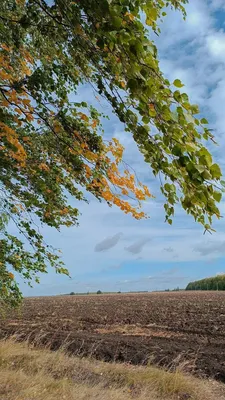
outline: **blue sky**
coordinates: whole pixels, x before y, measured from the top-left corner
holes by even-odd
[[[44,229],[45,238],[54,246],[61,248],[66,266],[70,271],[71,279],[57,275],[52,271],[47,275],[41,277],[41,284],[31,289],[21,283],[24,295],[41,295],[102,290],[158,290],[177,287],[185,287],[188,281],[225,272],[225,219],[215,222],[216,233],[212,235],[203,235],[203,229],[184,213],[181,208],[177,207],[173,225],[169,226],[164,223],[163,199],[159,191],[159,181],[153,178],[149,166],[145,164],[130,135],[124,131],[124,126],[112,115],[109,105],[100,101],[99,109],[110,116],[110,121],[104,122],[107,137],[117,137],[126,148],[125,159],[136,171],[141,181],[146,183],[156,198],[144,204],[144,209],[151,216],[149,220],[137,221],[114,207],[110,208],[104,203],[98,203],[94,198],[90,198],[90,204],[75,204],[81,212],[79,227],[62,229],[60,233],[48,228]],[[225,172],[225,160],[224,156],[225,138],[225,0],[193,0],[187,7],[188,18],[184,21],[178,12],[169,12],[161,28],[161,36],[154,39],[158,47],[161,67],[167,77],[172,81],[176,78],[181,79],[192,102],[199,104],[201,111],[210,122],[210,126],[214,130],[219,146],[212,149],[215,159]],[[90,87],[80,88],[77,99],[96,101]],[[221,214],[225,215],[225,202],[221,202]]]

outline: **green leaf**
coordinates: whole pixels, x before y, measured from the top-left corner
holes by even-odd
[[[189,100],[188,95],[186,93],[182,93],[181,96],[183,101],[187,103]]]
[[[149,117],[145,116],[142,118],[142,120],[144,124],[148,124],[150,121]]]
[[[145,9],[147,18],[146,19],[146,24],[148,25],[152,25],[152,22],[155,21],[156,21],[158,13],[157,10],[157,8],[152,7],[148,8],[146,7]]]
[[[171,185],[168,183],[167,182],[164,186],[165,190],[168,192],[170,192],[171,188]]]
[[[155,117],[157,115],[156,111],[152,109],[153,110],[149,110],[149,114],[151,117]]]
[[[184,85],[185,84],[181,84],[183,83],[178,79],[176,79],[175,81],[174,79],[173,85],[178,88],[182,88]]]
[[[204,147],[203,146],[199,152],[200,158],[203,162],[205,164],[210,167],[212,164],[212,157],[208,150]]]
[[[206,167],[202,165],[196,164],[194,165],[195,167],[198,171],[199,172],[201,173],[205,171],[206,169]]]
[[[118,16],[113,16],[112,19],[112,23],[115,28],[119,29],[121,27],[122,23],[122,18]]]
[[[206,169],[202,172],[202,176],[204,180],[208,180],[212,179],[212,176],[210,172]]]
[[[181,94],[177,89],[173,94],[174,99],[179,103],[181,100]]]
[[[200,113],[199,112],[199,108],[198,105],[191,105],[191,110],[193,115],[196,114]]]
[[[191,108],[191,105],[187,102],[183,102],[182,107],[183,105],[183,109],[184,107],[188,112]]]
[[[222,175],[221,169],[220,168],[217,164],[213,164],[210,169],[210,171],[212,175],[213,179],[219,179]]]
[[[201,124],[208,124],[208,120],[205,118],[203,118],[200,120]]]
[[[182,114],[183,116],[183,108],[179,106],[178,108],[177,106],[177,110],[178,114]]]
[[[222,197],[222,193],[217,191],[216,190],[213,194],[214,199],[218,202],[220,202]]]
[[[187,151],[190,152],[195,152],[197,148],[197,146],[192,142],[186,142],[185,145]]]

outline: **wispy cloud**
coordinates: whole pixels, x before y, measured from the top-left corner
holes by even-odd
[[[142,250],[145,245],[146,244],[152,239],[146,238],[142,238],[144,239],[141,239],[135,242],[129,246],[124,248],[126,249],[124,250],[126,250],[131,253],[133,254],[137,254],[141,253]]]
[[[211,254],[218,253],[222,254],[225,253],[225,241],[219,242],[215,241],[211,241],[211,242],[199,244],[200,245],[195,246],[193,250],[201,254],[201,256],[207,256]]]
[[[164,251],[170,253],[174,252],[174,249],[171,247],[167,247],[169,248],[164,248]]]
[[[102,241],[96,244],[95,248],[95,252],[102,252],[108,250],[112,248],[118,243],[121,238],[123,234],[120,232],[115,235],[111,237],[106,238]]]

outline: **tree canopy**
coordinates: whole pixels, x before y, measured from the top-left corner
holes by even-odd
[[[187,285],[186,290],[225,290],[225,274],[220,274],[214,277],[206,278],[196,281],[191,282]]]
[[[179,90],[183,85],[178,78],[171,85],[160,70],[153,36],[160,33],[158,22],[165,18],[167,7],[178,9],[185,16],[184,5],[188,0],[75,0],[1,0],[0,9],[0,164],[1,202],[0,227],[1,231],[0,250],[0,296],[3,301],[15,304],[20,300],[21,294],[14,276],[14,270],[29,282],[34,278],[38,281],[38,272],[46,272],[49,264],[59,273],[68,273],[60,259],[60,255],[48,246],[38,228],[39,223],[57,228],[78,224],[79,209],[72,206],[69,200],[71,196],[77,200],[86,200],[86,193],[90,192],[98,199],[117,206],[138,219],[146,217],[141,208],[141,202],[152,195],[149,190],[123,162],[123,147],[115,137],[109,142],[104,140],[101,123],[102,115],[90,105],[84,102],[78,103],[71,101],[71,96],[81,85],[89,83],[98,96],[107,100],[115,114],[124,125],[127,135],[132,135],[139,148],[154,174],[162,176],[161,190],[165,197],[165,219],[171,225],[175,204],[179,202],[187,212],[207,230],[211,230],[212,216],[221,216],[217,204],[221,198],[221,171],[203,142],[214,141],[206,119],[198,116],[198,106],[190,104],[187,94]],[[12,221],[25,239],[11,234],[9,227]],[[129,200],[130,196],[136,199],[136,205]]]

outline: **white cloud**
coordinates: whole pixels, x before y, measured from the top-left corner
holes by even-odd
[[[220,31],[221,32],[215,32],[207,37],[206,42],[208,47],[209,53],[212,57],[218,61],[220,61],[225,62],[225,36],[224,32]]]

